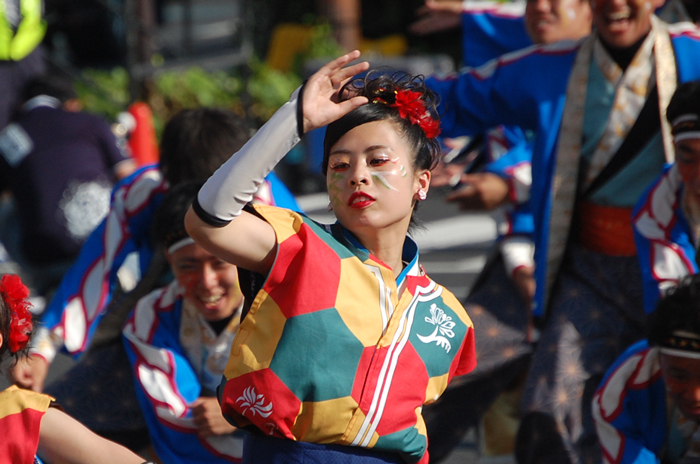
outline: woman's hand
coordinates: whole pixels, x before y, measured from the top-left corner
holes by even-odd
[[[313,75],[309,78],[304,89],[302,105],[303,111],[304,133],[316,128],[322,127],[340,118],[354,109],[368,102],[367,98],[358,96],[339,102],[338,94],[340,90],[352,77],[368,69],[370,64],[364,61],[344,68],[343,66],[360,57],[360,52],[355,50],[332,61],[323,66]]]

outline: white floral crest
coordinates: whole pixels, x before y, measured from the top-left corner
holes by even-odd
[[[263,394],[256,394],[255,387],[250,386],[245,389],[242,395],[236,401],[236,403],[241,402],[241,406],[243,409],[242,414],[245,415],[246,411],[250,410],[253,416],[257,414],[265,418],[271,415],[273,407],[271,401],[268,405],[264,405],[265,399]]]
[[[452,319],[452,317],[447,315],[441,308],[438,308],[436,304],[432,304],[430,308],[431,317],[425,317],[425,321],[436,326],[434,331],[430,335],[426,336],[416,335],[425,344],[434,342],[439,346],[445,349],[448,354],[451,349],[451,344],[447,337],[452,339],[455,335],[453,329],[456,324]]]

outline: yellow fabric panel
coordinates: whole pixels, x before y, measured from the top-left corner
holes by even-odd
[[[382,317],[379,308],[372,310],[366,307],[368,302],[375,300],[367,297],[367,295],[377,295],[379,291],[379,283],[375,278],[368,279],[366,266],[356,259],[341,259],[340,287],[336,298],[335,307],[345,324],[365,347],[376,347],[382,332]],[[363,308],[363,311],[358,311],[357,308]]]
[[[265,219],[269,223],[274,224],[274,228],[277,235],[277,242],[282,243],[291,236],[296,234],[300,229],[303,221],[300,215],[292,211],[287,209],[264,205],[255,205],[254,207]]]
[[[418,407],[415,411],[417,420],[415,428],[417,429],[419,434],[423,436],[427,437],[427,428],[424,420],[422,416],[422,407]]]
[[[269,367],[273,356],[282,334],[286,320],[280,309],[264,290],[261,290],[256,297],[251,309],[241,324],[232,344],[229,361],[224,372],[225,378],[230,379],[248,373]],[[258,307],[261,299],[267,299],[263,306]],[[255,324],[259,320],[263,320],[266,322]],[[257,332],[256,336],[252,336],[253,331]]]
[[[425,403],[428,404],[433,402],[437,400],[447,387],[449,374],[447,372],[445,375],[430,378],[426,390]]]
[[[469,327],[473,329],[473,324],[469,316],[465,310],[460,311],[456,309],[463,307],[461,303],[455,296],[452,292],[443,287],[443,291],[441,297],[449,307],[454,309],[461,321]]]
[[[357,410],[358,406],[354,398],[348,397],[316,402],[302,402],[299,414],[299,418],[291,429],[292,433],[301,441],[317,443],[336,443],[340,442],[347,430],[346,426],[352,419],[351,411]]]
[[[10,415],[20,413],[26,409],[31,409],[43,412],[47,410],[53,398],[45,394],[33,392],[29,390],[21,389],[13,385],[0,393],[0,419]]]

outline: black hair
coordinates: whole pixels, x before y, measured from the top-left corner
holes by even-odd
[[[3,342],[0,348],[0,363],[4,360],[6,352],[9,352],[9,345],[8,345],[11,320],[12,315],[9,307],[2,297],[0,300],[0,333],[2,337]]]
[[[216,108],[183,109],[167,123],[161,138],[159,168],[171,186],[190,180],[206,180],[228,159],[246,143],[250,136],[250,130],[241,117],[230,111]]]
[[[687,114],[694,114],[700,116],[700,81],[692,81],[686,82],[678,86],[671,99],[667,107],[666,116],[669,122],[673,122],[677,117]]]
[[[26,102],[31,99],[40,95],[46,95],[58,99],[62,104],[69,100],[77,98],[77,94],[74,87],[72,80],[68,77],[59,73],[50,75],[46,74],[34,78],[27,82],[24,87],[22,93],[22,101]]]
[[[184,219],[186,213],[203,184],[203,181],[188,181],[180,184],[172,188],[166,195],[161,203],[157,208],[151,228],[151,239],[153,244],[157,247],[167,248],[176,242],[188,236],[184,224]]]
[[[400,116],[398,108],[392,106],[396,100],[396,91],[403,90],[418,92],[426,110],[435,121],[440,120],[437,114],[438,96],[425,85],[423,75],[414,76],[403,72],[395,72],[391,74],[380,74],[381,71],[374,71],[361,78],[354,79],[346,84],[340,93],[341,101],[356,96],[366,96],[370,103],[357,108],[338,120],[328,125],[325,136],[322,171],[326,175],[330,150],[342,136],[357,126],[370,122],[386,120],[392,122],[413,150],[413,169],[433,169],[439,160],[440,146],[436,139],[427,137],[422,128],[408,119]]]
[[[700,275],[696,274],[683,279],[676,288],[671,290],[659,300],[654,311],[649,316],[647,320],[647,337],[651,345],[660,345],[677,330],[687,331],[700,335]]]

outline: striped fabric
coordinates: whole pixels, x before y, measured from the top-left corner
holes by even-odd
[[[406,239],[403,259],[409,263],[397,280],[390,269],[371,255],[340,225],[323,226],[300,214],[272,207],[256,206],[256,210],[276,230],[278,245],[276,261],[234,340],[230,357],[219,392],[224,413],[239,426],[256,428],[268,435],[307,442],[356,446],[398,453],[407,463],[428,462],[426,430],[421,413],[422,405],[438,398],[453,376],[467,373],[475,367],[474,341],[471,321],[454,295],[428,278],[418,264],[417,248],[411,238]],[[397,291],[403,284],[406,288],[400,296]]]

